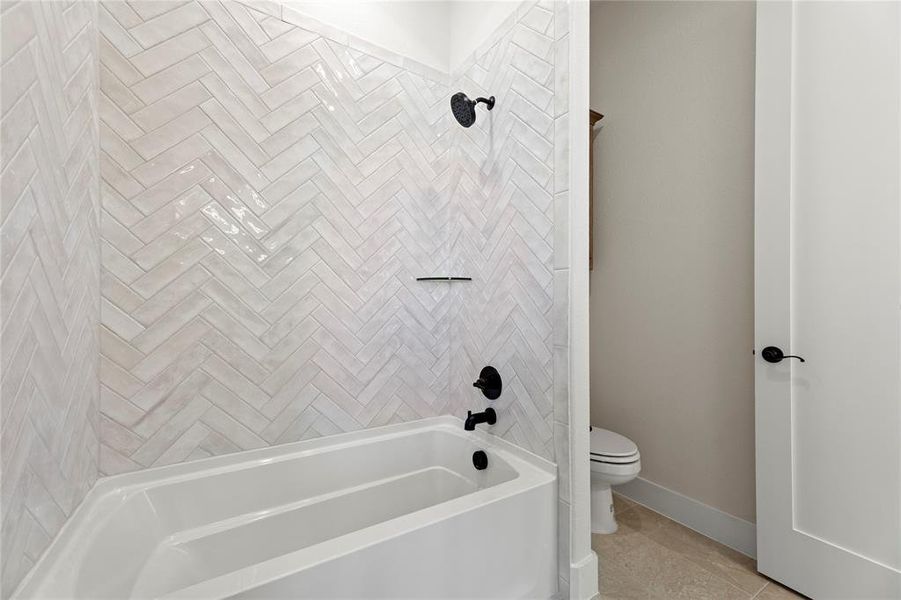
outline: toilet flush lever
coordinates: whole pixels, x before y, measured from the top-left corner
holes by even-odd
[[[793,355],[785,355],[783,351],[779,347],[773,346],[767,346],[761,352],[761,357],[766,361],[772,363],[778,363],[787,358],[793,358],[798,359],[801,363],[807,362],[802,357]]]

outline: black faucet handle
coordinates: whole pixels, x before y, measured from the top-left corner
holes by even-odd
[[[482,392],[488,399],[493,400],[497,399],[501,395],[502,387],[502,383],[501,378],[497,370],[491,366],[486,366],[481,371],[478,378],[473,384],[474,387],[482,390]]]

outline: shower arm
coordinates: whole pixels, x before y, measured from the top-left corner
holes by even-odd
[[[474,104],[483,103],[487,105],[488,110],[492,109],[495,103],[495,97],[491,96],[490,98],[478,97],[474,100]]]

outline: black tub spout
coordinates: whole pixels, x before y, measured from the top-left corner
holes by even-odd
[[[464,428],[467,431],[473,431],[478,423],[485,423],[492,425],[496,423],[497,417],[495,410],[490,407],[479,413],[472,413],[472,411],[468,411],[467,417],[465,421]]]

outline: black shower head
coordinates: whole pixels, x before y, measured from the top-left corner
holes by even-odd
[[[486,104],[488,110],[492,109],[495,103],[494,95],[487,99],[480,97],[475,100],[471,100],[462,92],[458,92],[451,97],[450,103],[453,115],[458,122],[464,127],[468,128],[475,122],[476,118],[475,107],[477,103],[481,102]]]

